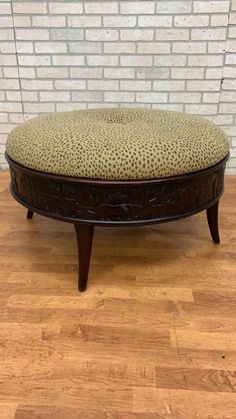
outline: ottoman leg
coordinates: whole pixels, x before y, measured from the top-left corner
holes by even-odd
[[[34,213],[32,212],[34,211],[28,210],[27,213],[27,217],[28,219],[32,219]]]
[[[91,252],[94,230],[94,225],[76,224],[75,222],[74,226],[76,231],[78,251],[79,267],[78,288],[81,292],[86,290],[88,276],[90,261]]]
[[[211,233],[212,239],[214,243],[219,244],[220,242],[219,232],[218,227],[218,210],[219,202],[218,200],[215,204],[207,209],[207,216],[209,228]]]

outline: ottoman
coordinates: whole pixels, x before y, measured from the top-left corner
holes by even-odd
[[[11,176],[11,192],[14,198],[28,209],[27,217],[32,218],[34,212],[49,217],[74,224],[77,238],[79,263],[79,290],[83,292],[86,288],[89,268],[94,226],[134,226],[165,222],[182,218],[206,209],[209,228],[214,243],[219,243],[218,220],[218,204],[224,188],[224,172],[229,150],[228,141],[223,131],[213,123],[201,117],[177,112],[153,109],[109,108],[54,113],[32,119],[18,126],[9,134],[6,145],[6,157],[9,163]]]

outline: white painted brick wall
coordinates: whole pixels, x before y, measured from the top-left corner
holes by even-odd
[[[4,157],[4,146],[8,132],[15,126],[23,121],[43,113],[82,108],[125,106],[169,109],[200,114],[211,119],[221,126],[230,138],[232,156],[227,169],[229,174],[236,174],[236,0],[156,0],[137,1],[119,0],[109,1],[84,0],[80,1],[22,0],[0,0],[0,167],[7,167]]]

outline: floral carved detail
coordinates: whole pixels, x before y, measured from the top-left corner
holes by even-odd
[[[214,170],[208,172],[204,171],[191,175],[185,175],[163,181],[141,183],[137,182],[131,184],[123,182],[115,185],[108,182],[104,184],[94,182],[88,183],[71,181],[69,177],[61,179],[45,175],[41,176],[36,172],[25,171],[23,167],[15,164],[11,169],[11,189],[15,197],[23,204],[44,214],[70,221],[88,221],[96,223],[102,222],[119,223],[135,222],[140,223],[151,220],[160,221],[188,215],[202,209],[218,198],[223,191],[224,173],[225,164],[215,166]]]

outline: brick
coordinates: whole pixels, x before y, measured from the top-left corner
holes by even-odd
[[[1,111],[4,112],[22,112],[22,104],[17,102],[2,102],[1,105]]]
[[[107,102],[134,102],[135,97],[135,93],[131,92],[105,92],[104,95],[104,101]]]
[[[26,67],[19,67],[19,74],[21,78],[34,79],[36,77],[36,73],[34,68]]]
[[[206,115],[212,115],[216,114],[217,110],[217,104],[186,104],[185,108],[186,112],[197,114]]]
[[[136,91],[147,91],[151,90],[151,83],[150,81],[134,80],[130,80],[126,81],[126,80],[120,82],[120,86],[121,90]]]
[[[49,12],[52,14],[64,14],[62,15],[71,14],[80,14],[83,12],[83,8],[82,3],[70,2],[63,3],[61,2],[56,2],[52,1],[54,2],[49,2]]]
[[[47,68],[49,67],[46,67],[42,68],[37,68],[37,77],[40,78],[48,78],[46,79],[55,78],[67,78],[69,74],[69,72],[67,68],[53,67]]]
[[[31,20],[29,16],[25,16],[15,15],[14,18],[14,27],[23,27],[21,28],[30,27],[31,25]]]
[[[42,66],[50,66],[51,64],[51,57],[47,55],[46,56],[42,55],[20,55],[18,58],[19,65],[22,66],[35,66],[37,67]]]
[[[53,65],[60,66],[75,66],[84,65],[85,61],[83,56],[65,55],[56,55],[52,57]]]
[[[23,90],[53,90],[53,82],[49,80],[23,80],[25,79],[21,80],[21,86]]]
[[[83,30],[81,29],[51,29],[51,36],[52,40],[82,40],[83,38]],[[41,40],[40,37],[39,40]]]
[[[14,66],[16,67],[4,67],[3,71],[4,77],[8,78],[12,78],[17,79],[19,78],[18,69],[18,67]]]
[[[173,42],[172,46],[172,50],[174,53],[185,54],[192,54],[205,53],[206,51],[206,45],[208,45],[204,42]]]
[[[83,91],[85,92],[72,92],[72,99],[73,101],[94,102],[102,102],[103,100],[103,93],[101,92]]]
[[[233,167],[231,168],[236,168],[236,158],[231,158],[228,163],[228,167],[230,168]]]
[[[226,90],[230,90],[235,89],[236,91],[236,79],[231,80],[227,79],[226,78],[223,82],[222,88]]]
[[[224,69],[223,73],[224,77],[235,78],[235,66],[229,67],[230,66],[225,66]],[[222,68],[221,70],[221,75],[222,73]]]
[[[111,80],[88,80],[88,90],[102,90],[100,91],[109,90],[118,90],[119,86],[118,85],[118,81]]]
[[[69,16],[67,20],[68,22],[68,26],[79,28],[94,27],[100,27],[101,25],[101,17],[99,16]]]
[[[40,40],[40,41],[49,39],[49,31],[45,29],[16,29],[15,31],[17,40],[31,40],[29,41],[36,40]]]
[[[169,1],[159,2],[161,1],[156,2],[156,12],[159,14],[163,13],[166,14],[172,13],[173,15],[185,13],[190,13],[191,9],[191,2],[188,0],[184,1]]]
[[[187,90],[192,91],[219,91],[220,89],[220,80],[204,80],[198,81],[194,80],[196,81],[187,81]]]
[[[208,79],[221,79],[222,75],[222,68],[208,68],[210,69],[206,69],[206,73],[205,78]]]
[[[35,52],[38,53],[66,53],[67,51],[67,47],[66,43],[58,42],[35,42]],[[27,42],[26,44],[28,44]],[[25,50],[24,52],[26,52]]]
[[[47,3],[43,1],[33,2],[29,1],[29,2],[24,1],[20,1],[18,2],[14,1],[13,4],[13,12],[16,14],[46,14],[47,12]]]
[[[122,66],[152,66],[152,57],[150,56],[146,56],[136,55],[138,56],[132,55],[134,56],[122,56],[120,57],[120,61]]]
[[[231,65],[236,65],[236,53],[234,54],[226,54],[225,63]]]
[[[10,1],[8,2],[4,2],[2,3],[1,1],[0,5],[1,5],[0,7],[2,16],[3,15],[10,14],[10,15],[12,14],[11,9],[11,3]]]
[[[172,93],[172,91],[169,95],[169,99],[170,103],[199,103],[201,100],[201,95],[200,93],[186,92],[176,92]]]
[[[85,7],[85,13],[92,14],[116,14],[118,11],[118,4],[114,2],[91,2],[87,2],[86,0]]]
[[[110,68],[106,69],[105,67],[104,72],[104,76],[105,78],[126,79],[131,79],[135,77],[135,70],[131,68]]]
[[[196,55],[194,56],[189,56],[188,61],[188,65],[191,66],[210,66],[215,67],[224,65],[223,64],[223,56],[221,55]]]
[[[102,43],[96,42],[91,42],[83,41],[82,43],[80,42],[69,42],[69,48],[70,52],[75,53],[101,53],[102,51]],[[105,44],[104,47],[104,49],[106,45],[109,45],[113,43],[107,43],[109,44]],[[113,49],[111,52],[114,52],[114,46]],[[104,51],[107,52],[109,51]]]
[[[82,109],[86,107],[85,103],[75,103],[69,102],[71,103],[65,102],[61,103],[56,103],[56,111],[59,112],[69,111],[73,110]]]
[[[228,24],[228,16],[227,14],[224,14],[220,15],[213,15],[211,18],[211,26],[217,26],[221,27],[229,25]],[[231,24],[232,23],[232,19],[229,23]]]
[[[172,41],[181,40],[188,40],[189,38],[189,31],[186,29],[171,28],[169,29],[159,29],[156,31],[156,35],[155,39],[159,41],[161,41],[164,39],[165,41],[169,41],[174,40]]]
[[[0,47],[0,53],[5,54],[15,54],[16,50],[15,49],[15,42],[9,41],[7,42],[1,42]]]
[[[220,28],[214,29],[216,28],[213,28],[209,29],[194,29],[191,31],[191,35],[193,40],[212,40],[216,41],[217,40],[221,40],[225,39],[226,35],[226,29],[224,28]]]
[[[129,17],[131,16],[105,16],[103,19],[104,28],[105,27],[134,27],[136,24],[136,18],[135,16]]]
[[[157,55],[154,59],[154,65],[157,66],[161,66],[159,67],[166,66],[174,67],[177,66],[185,66],[186,64],[186,58],[185,56],[175,55]]]
[[[12,20],[13,19],[9,16],[1,16],[0,14],[0,27],[2,28],[7,27],[5,28],[13,27]],[[0,13],[1,11],[1,6],[0,8]]]
[[[233,27],[229,27],[229,38],[236,38],[236,27],[232,26]]]
[[[21,95],[20,91],[7,91],[6,93],[6,97],[8,101],[17,101],[17,102],[21,101]],[[1,97],[2,99],[0,100],[4,100],[4,97],[3,92],[0,92]]]
[[[88,65],[95,66],[114,66],[118,65],[118,57],[114,55],[93,55],[94,56],[89,56],[87,57],[87,61]]]
[[[137,78],[140,79],[168,79],[170,75],[170,69],[168,68],[138,68],[137,71]]]
[[[33,43],[31,42],[17,41],[16,43],[17,49],[17,53],[24,53],[22,54],[27,53],[33,53]]]
[[[8,121],[8,117],[7,113],[3,114],[5,113],[0,113],[0,123],[7,122]]]
[[[28,102],[37,102],[38,100],[38,92],[24,91],[22,91],[22,100]]]
[[[229,0],[225,1],[221,0],[216,0],[218,1],[195,1],[194,3],[194,7],[193,9],[194,13],[209,13],[207,14],[216,13],[227,13],[229,10],[230,5],[230,1]]]
[[[145,10],[145,14],[153,14],[154,12],[155,1],[140,1],[136,2],[132,1],[134,2],[122,2],[121,5],[121,13],[124,14],[143,14]]]
[[[214,119],[214,122],[219,125],[225,125],[232,124],[233,122],[233,116],[231,115],[216,115]]]
[[[220,98],[221,102],[234,102],[235,104],[236,100],[236,91],[222,91],[221,94]]]
[[[218,93],[204,93],[203,96],[203,102],[210,103],[217,103],[219,102],[220,94]]]
[[[170,27],[172,24],[172,16],[170,15],[168,16],[140,16],[138,19],[138,26],[141,27]]]
[[[208,26],[209,22],[209,16],[201,15],[179,15],[174,18],[174,25],[177,27],[188,27],[186,28],[193,27],[201,27]]]
[[[114,53],[114,51],[118,54],[126,53],[131,54],[129,53],[134,53],[136,48],[135,45],[135,43],[129,42],[108,42],[104,44],[104,52],[107,53]]]
[[[154,31],[151,29],[145,30],[147,29],[141,29],[143,30],[137,29],[129,29],[127,30],[121,30],[120,33],[120,37],[122,41],[148,41],[153,40],[154,35]]]
[[[10,40],[14,40],[14,33],[12,29],[0,29],[0,42],[1,40],[5,41]]]
[[[137,52],[143,54],[161,54],[166,53],[164,54],[170,53],[170,43],[162,42],[141,42],[137,43]]]
[[[153,86],[153,90],[160,91],[180,91],[184,90],[185,82],[183,81],[165,80],[157,80],[159,81],[154,81]]]
[[[70,101],[70,93],[68,92],[63,91],[57,92],[48,91],[46,92],[41,92],[39,93],[40,97],[40,101],[44,102],[56,102],[54,101],[66,102]]]
[[[201,68],[173,68],[171,71],[171,78],[178,79],[202,79],[204,74],[204,70]]]
[[[94,78],[101,78],[102,76],[102,71],[100,68],[96,68],[82,67],[80,68],[71,68],[70,71],[70,76],[73,78],[87,78],[85,79]]]
[[[10,54],[1,54],[0,57],[0,65],[7,66],[16,65],[17,63],[16,59],[16,55]]]
[[[235,25],[236,23],[236,13],[232,13],[232,11],[229,16],[229,24],[231,25]]]
[[[166,93],[152,92],[138,92],[137,95],[137,100],[138,102],[151,103],[163,103],[167,102],[167,95]]]
[[[49,112],[53,112],[55,111],[55,107],[54,103],[47,103],[43,102],[41,103],[37,103],[25,102],[24,105],[24,111],[28,113],[34,114],[35,113],[41,113],[45,114]]]
[[[50,28],[50,27],[54,28],[59,27],[63,27],[66,25],[66,21],[64,16],[33,16],[32,19],[32,25],[36,27],[45,27]]]
[[[70,90],[68,91],[77,90],[85,90],[86,88],[86,84],[84,80],[75,80],[72,79],[68,80],[55,80],[55,88],[59,90]]]
[[[101,29],[96,30],[90,29],[92,30],[87,29],[89,30],[86,30],[86,39],[92,41],[113,41],[118,39],[118,31],[116,30]]]
[[[208,42],[208,53],[224,53],[226,48],[226,41],[221,41],[217,42]]]
[[[18,90],[19,88],[19,81],[15,79],[0,78],[0,89],[3,90],[11,90],[9,89]]]

